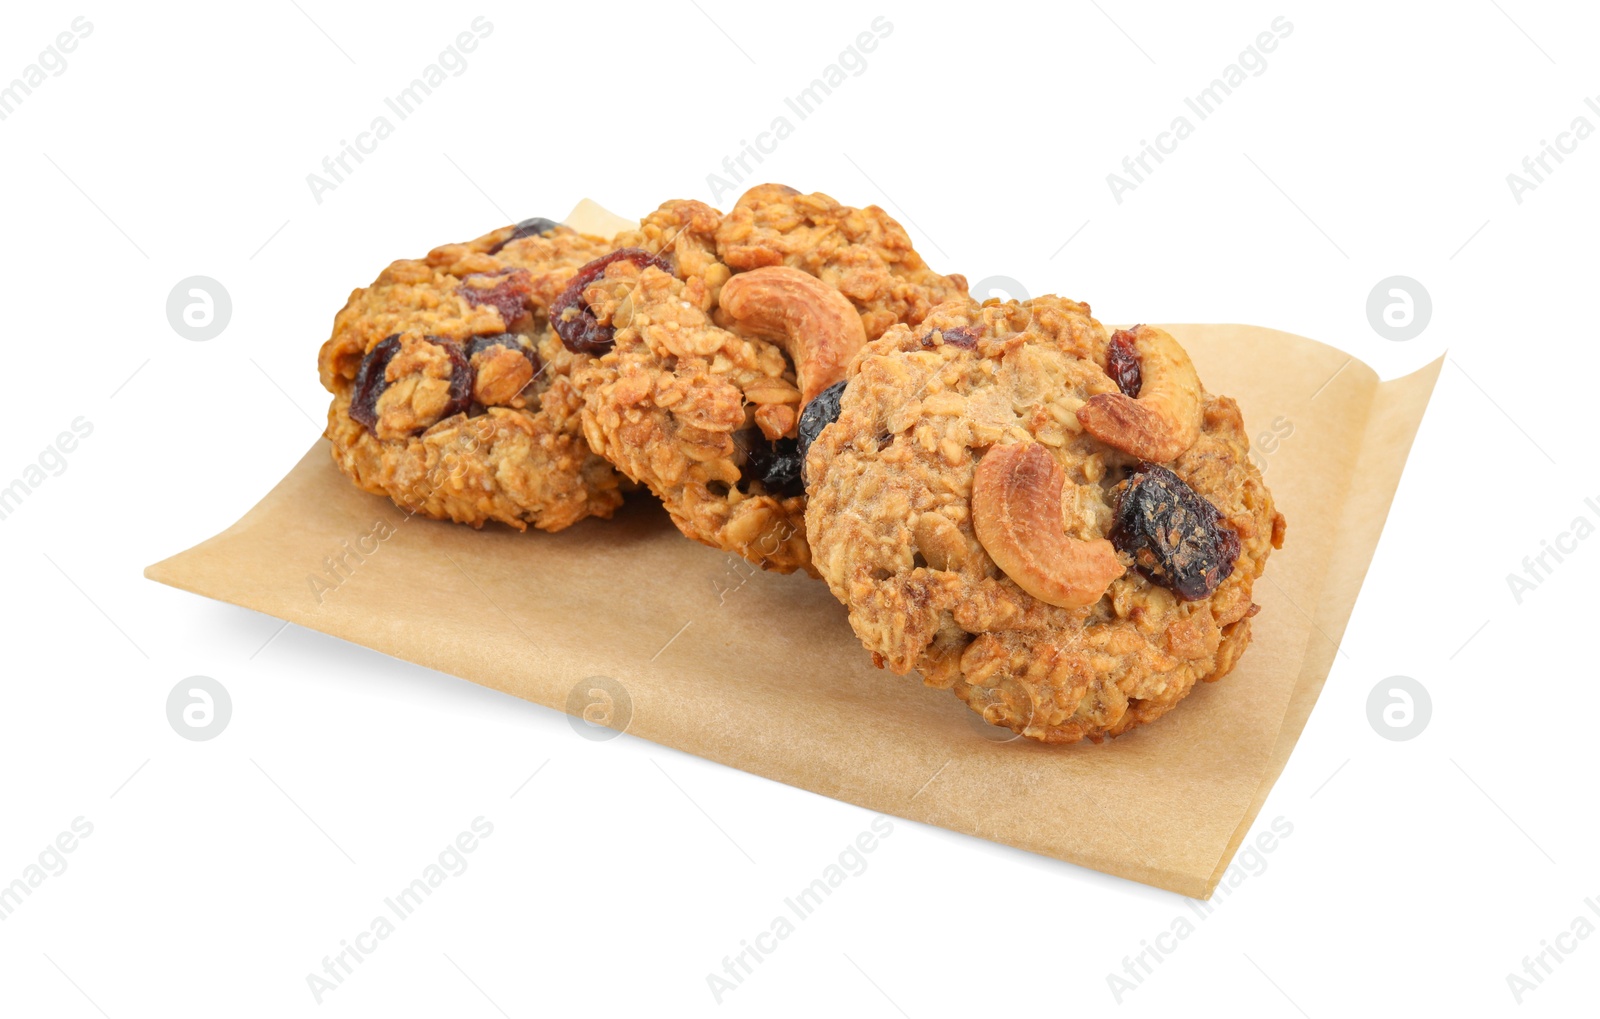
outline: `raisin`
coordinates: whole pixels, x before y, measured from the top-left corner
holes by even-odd
[[[1137,398],[1142,388],[1142,371],[1141,360],[1135,344],[1135,332],[1130,330],[1119,330],[1112,335],[1108,350],[1105,369],[1108,376],[1115,382],[1122,393],[1131,398]]]
[[[924,347],[930,348],[936,345],[934,338],[936,333],[942,335],[942,343],[965,349],[973,349],[976,345],[979,334],[978,330],[969,326],[963,326],[940,330],[932,330],[924,335],[921,342]]]
[[[799,454],[797,440],[785,437],[771,443],[758,438],[748,449],[746,462],[742,472],[742,480],[758,481],[764,486],[768,494],[783,497],[804,495],[801,471],[802,460]]]
[[[599,323],[583,299],[583,291],[604,274],[607,267],[618,261],[630,262],[642,268],[653,266],[671,274],[671,267],[662,259],[641,248],[623,248],[596,259],[581,267],[550,307],[551,324],[566,348],[574,353],[604,354],[613,344],[614,328]]]
[[[842,396],[847,383],[842,380],[826,388],[809,402],[801,413],[798,425],[797,454],[803,469],[810,446],[825,427],[835,421],[839,416]]]
[[[427,335],[426,340],[444,349],[451,363],[450,400],[440,415],[441,420],[467,410],[471,406],[474,383],[474,371],[460,343]]]
[[[531,310],[531,273],[525,268],[506,268],[492,272],[470,274],[464,278],[457,291],[473,306],[492,306],[499,312],[504,326],[508,328]],[[476,285],[474,281],[483,281],[488,285]]]
[[[349,417],[373,432],[378,422],[377,403],[388,386],[386,367],[401,348],[400,334],[393,334],[376,345],[364,356],[355,380]],[[444,350],[451,365],[449,401],[440,415],[441,419],[464,411],[470,406],[474,379],[472,365],[459,343],[433,336],[425,336],[425,340]]]
[[[509,236],[489,249],[488,254],[495,255],[510,242],[529,236],[540,235],[557,228],[560,224],[543,217],[535,217],[518,222]]]
[[[1232,572],[1241,549],[1238,533],[1224,521],[1218,509],[1168,469],[1146,463],[1126,481],[1118,498],[1110,538],[1117,550],[1131,555],[1139,571],[1153,583],[1171,589],[1184,601],[1207,597]]]
[[[376,403],[388,384],[385,374],[388,364],[400,348],[400,334],[393,334],[381,341],[364,355],[356,376],[349,413],[350,418],[371,431],[375,426],[377,420]]]

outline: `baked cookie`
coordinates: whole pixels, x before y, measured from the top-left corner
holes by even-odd
[[[1086,305],[1048,295],[1028,302],[952,302],[935,309],[919,326],[897,325],[859,353],[843,386],[837,420],[821,429],[807,456],[807,526],[815,567],[849,611],[851,625],[879,664],[901,674],[917,668],[929,686],[951,689],[987,721],[1043,742],[1066,743],[1118,735],[1171,709],[1200,680],[1216,680],[1230,671],[1249,642],[1253,583],[1284,536],[1284,522],[1248,453],[1248,440],[1235,402],[1205,393],[1187,355],[1168,333],[1146,326],[1108,336]]]
[[[923,266],[900,227],[878,209],[850,210],[823,196],[800,196],[791,189],[768,185],[750,191],[728,217],[696,201],[670,201],[617,241],[621,249],[583,268],[552,308],[552,323],[570,351],[591,356],[575,374],[583,399],[582,426],[591,446],[628,477],[649,486],[685,535],[778,572],[812,571],[805,536],[799,426],[806,404],[838,380],[875,323],[920,319],[934,300],[966,289],[961,277],[939,277]]]
[[[935,305],[967,297],[968,283],[961,274],[941,275],[929,268],[917,253],[904,229],[878,206],[855,208],[842,205],[823,193],[804,194],[781,184],[764,184],[746,191],[716,229],[716,254],[734,273],[778,264],[800,269],[839,289],[860,312],[868,339],[876,339],[896,323],[918,324]]]
[[[621,501],[618,477],[608,463],[591,452],[582,434],[572,372],[580,358],[564,348],[549,327],[548,307],[581,265],[612,249],[611,242],[541,219],[531,219],[464,243],[437,247],[424,258],[394,261],[371,286],[353,292],[319,355],[320,380],[333,395],[326,433],[339,467],[367,491],[388,496],[407,512],[479,526],[490,520],[555,532],[589,516],[609,517]]]

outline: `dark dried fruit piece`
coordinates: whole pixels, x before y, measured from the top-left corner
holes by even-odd
[[[450,400],[440,415],[441,420],[467,410],[471,406],[474,383],[474,372],[468,357],[459,343],[434,336],[428,336],[424,339],[444,349],[451,363]]]
[[[639,248],[623,248],[596,259],[581,267],[550,307],[551,324],[566,348],[575,353],[602,354],[611,348],[615,329],[608,325],[601,325],[583,300],[583,291],[604,274],[607,267],[618,261],[630,262],[642,268],[653,266],[670,274],[672,270],[669,264],[659,257]]]
[[[825,427],[838,419],[842,397],[847,382],[843,379],[825,389],[806,405],[800,416],[798,424],[797,454],[803,468],[810,446]]]
[[[1135,333],[1139,326],[1132,330],[1119,330],[1112,335],[1107,354],[1106,373],[1115,382],[1122,393],[1131,398],[1137,398],[1142,388],[1142,368],[1140,356],[1135,345]]]
[[[400,334],[394,334],[381,341],[364,356],[355,380],[349,416],[370,431],[375,431],[378,420],[377,403],[389,384],[386,375],[387,367],[402,347]],[[450,363],[449,401],[440,413],[440,419],[465,411],[471,404],[474,376],[470,361],[459,343],[434,336],[427,336],[422,339],[442,349]]]
[[[535,217],[518,222],[509,236],[489,249],[488,254],[495,255],[510,242],[529,236],[541,235],[561,225],[544,217]]]
[[[940,334],[943,343],[965,349],[973,349],[976,345],[980,333],[977,329],[967,326],[938,330],[932,330],[924,335],[921,342],[924,347],[930,348],[936,345],[935,334]]]
[[[1114,524],[1109,537],[1118,551],[1130,554],[1141,573],[1153,583],[1172,589],[1183,601],[1207,597],[1232,572],[1240,550],[1240,539],[1214,506],[1168,469],[1146,463],[1124,483],[1117,502]]]
[[[504,326],[508,329],[519,319],[531,311],[531,273],[525,268],[506,268],[492,272],[471,274],[463,278],[457,291],[473,306],[492,306],[499,312]]]
[[[375,427],[377,418],[376,403],[388,384],[385,374],[389,363],[400,348],[400,334],[393,334],[381,341],[365,354],[356,375],[349,412],[350,418],[370,430]]]
[[[800,471],[802,461],[795,438],[783,438],[771,443],[758,438],[749,447],[745,464],[741,472],[743,480],[758,481],[764,486],[768,494],[783,497],[797,496],[805,493]]]

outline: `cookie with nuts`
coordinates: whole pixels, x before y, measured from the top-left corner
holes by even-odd
[[[875,339],[896,323],[918,324],[938,303],[967,297],[967,281],[960,274],[940,275],[925,264],[902,226],[876,205],[859,208],[842,205],[824,193],[805,194],[782,184],[763,184],[747,191],[717,227],[715,237],[717,257],[736,273],[764,267],[784,265],[807,272],[840,291],[859,310],[868,339]]]
[[[490,520],[555,532],[589,516],[609,517],[621,501],[620,480],[608,463],[590,450],[582,434],[572,373],[580,357],[567,350],[550,329],[548,308],[580,266],[611,249],[612,243],[543,219],[531,219],[464,243],[438,246],[424,258],[394,261],[371,286],[353,292],[319,354],[320,380],[333,395],[326,432],[336,464],[364,490],[389,497],[406,512],[480,526]]]
[[[591,445],[627,476],[650,487],[685,535],[780,573],[812,569],[805,534],[805,489],[800,475],[802,419],[809,404],[842,379],[848,363],[872,332],[900,319],[921,319],[934,299],[965,291],[961,277],[938,277],[921,262],[898,225],[877,209],[856,210],[772,184],[751,190],[728,217],[697,201],[670,201],[617,241],[623,248],[583,268],[552,308],[553,325],[573,352],[590,355],[575,374],[583,399],[582,425]]]
[[[1205,391],[1186,352],[1169,333],[1146,325],[1109,335],[1085,305],[1049,295],[1026,302],[948,302],[916,325],[897,325],[859,352],[840,395],[838,418],[820,431],[807,456],[807,528],[815,567],[848,610],[852,627],[879,664],[901,674],[917,669],[929,686],[949,689],[989,722],[1046,743],[1097,742],[1162,716],[1202,681],[1217,680],[1232,669],[1250,640],[1253,584],[1284,537],[1284,522],[1248,453],[1248,441],[1236,403]]]

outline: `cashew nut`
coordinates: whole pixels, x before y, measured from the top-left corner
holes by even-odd
[[[1142,383],[1136,399],[1119,392],[1093,395],[1077,412],[1079,422],[1089,434],[1112,447],[1151,462],[1170,462],[1190,447],[1200,435],[1202,423],[1202,389],[1198,375],[1186,351],[1169,333],[1154,327],[1142,325],[1133,330],[1135,349],[1139,352]]]
[[[734,275],[721,287],[720,306],[744,329],[781,345],[794,364],[803,404],[843,377],[849,361],[865,342],[865,328],[853,305],[840,291],[803,271],[785,266],[769,266]]]
[[[1110,540],[1083,541],[1066,536],[1062,527],[1062,493],[1067,480],[1063,469],[1042,445],[1030,442],[993,446],[977,464],[971,498],[971,517],[975,534],[989,556],[1020,588],[1041,601],[1067,609],[1093,605],[1124,571]]]

